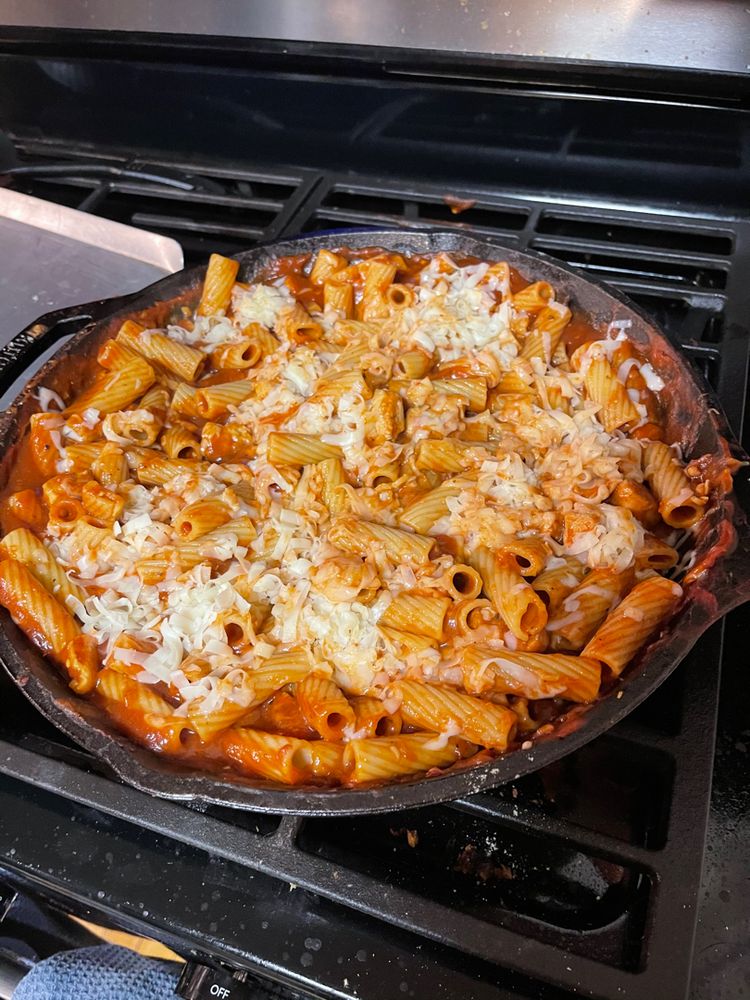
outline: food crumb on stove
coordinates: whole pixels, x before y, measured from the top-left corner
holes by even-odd
[[[453,214],[459,214],[473,207],[476,203],[476,199],[465,199],[449,194],[443,196],[443,201],[450,209]]]
[[[617,694],[616,697],[618,700],[622,698],[624,693],[621,689]]]
[[[415,830],[407,829],[406,834],[407,842],[409,847],[413,848],[417,846],[419,839],[418,832]]]
[[[514,785],[511,789],[511,794],[514,799],[518,797],[518,790]]]
[[[524,750],[530,750],[533,746],[533,742],[529,740],[525,740],[521,745],[521,749]]]

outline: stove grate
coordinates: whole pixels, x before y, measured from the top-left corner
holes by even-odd
[[[710,789],[723,629],[719,624],[706,634],[683,666],[647,702],[611,732],[555,764],[510,785],[446,805],[367,819],[284,818],[158,801],[118,782],[103,766],[47,725],[7,682],[7,707],[0,719],[0,864],[22,883],[35,883],[83,911],[102,914],[126,928],[156,933],[177,950],[257,972],[319,997],[423,996],[538,997],[560,1000],[581,992],[606,1000],[686,995]],[[750,343],[745,317],[749,305],[741,276],[749,256],[747,224],[590,205],[565,205],[476,189],[450,192],[464,210],[455,215],[439,187],[371,178],[335,178],[292,169],[277,174],[218,164],[120,158],[69,151],[70,171],[50,178],[24,175],[13,183],[32,193],[177,237],[193,263],[215,249],[229,253],[258,240],[346,226],[470,226],[508,246],[541,250],[618,285],[655,317],[715,388],[736,430],[741,428]],[[151,180],[87,176],[79,169],[84,160],[188,181],[188,192]],[[24,162],[40,165],[65,158],[54,144],[25,143]]]

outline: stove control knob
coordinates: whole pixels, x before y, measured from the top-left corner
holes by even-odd
[[[257,980],[251,978],[249,973],[238,970],[233,971],[187,962],[176,988],[176,995],[184,1000],[266,1000],[268,994]]]

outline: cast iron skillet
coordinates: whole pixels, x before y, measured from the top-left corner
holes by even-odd
[[[160,797],[280,813],[331,815],[389,811],[466,796],[541,768],[603,733],[630,712],[670,675],[709,625],[750,596],[750,487],[744,467],[735,478],[735,494],[719,491],[695,538],[696,562],[681,605],[659,639],[645,648],[615,688],[591,707],[577,706],[561,719],[553,734],[534,740],[533,747],[477,764],[458,765],[437,775],[360,789],[299,787],[285,788],[262,780],[197,770],[144,750],[119,733],[97,705],[73,695],[59,675],[12,622],[3,608],[0,620],[0,659],[18,686],[47,719],[108,764],[126,782]],[[456,233],[382,230],[310,237],[263,246],[238,255],[241,281],[250,279],[261,267],[278,256],[311,252],[325,246],[379,246],[395,251],[432,254],[443,250],[482,258],[506,260],[528,278],[549,280],[559,295],[603,331],[610,320],[631,320],[628,334],[650,360],[666,384],[667,440],[680,440],[689,459],[707,455],[707,471],[719,477],[733,457],[743,458],[736,444],[727,442],[728,430],[710,392],[645,315],[616,292],[538,255],[508,250],[487,240]],[[40,384],[56,390],[67,400],[75,393],[80,356],[91,356],[102,341],[114,335],[124,319],[131,316],[152,327],[162,325],[173,308],[197,302],[204,271],[200,268],[176,273],[133,295],[49,314],[18,336],[0,355],[0,374],[16,376],[53,341],[73,332],[74,336],[31,380],[0,421],[0,487],[6,483],[20,435],[30,415],[38,409],[34,394]],[[742,491],[744,511],[737,496]]]

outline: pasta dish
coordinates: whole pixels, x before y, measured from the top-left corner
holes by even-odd
[[[238,262],[213,254],[196,308],[178,308],[158,330],[128,318],[98,350],[95,368],[69,400],[43,387],[0,506],[0,602],[31,641],[64,673],[74,693],[94,699],[130,738],[151,750],[204,766],[288,784],[355,785],[442,770],[460,761],[489,759],[552,731],[564,714],[607,691],[681,602],[679,543],[708,507],[709,487],[699,463],[684,464],[678,445],[663,441],[662,380],[628,337],[628,320],[596,331],[559,299],[550,283],[526,280],[506,264],[442,253],[429,257],[344,248],[279,259],[247,280],[238,280]]]

